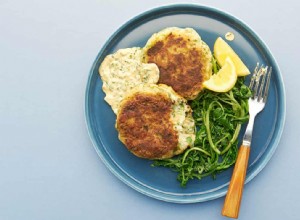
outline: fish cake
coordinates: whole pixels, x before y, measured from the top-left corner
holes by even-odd
[[[210,50],[206,43],[202,41],[198,33],[193,28],[185,28],[185,29],[174,27],[170,27],[152,35],[144,47],[144,62],[149,63],[154,63],[159,67],[160,74],[158,83],[169,85],[180,95],[188,100],[192,100],[196,98],[198,94],[202,91],[203,87],[202,83],[210,78],[212,71],[212,55]]]
[[[120,104],[116,122],[116,128],[119,132],[119,139],[123,142],[127,149],[137,156],[142,158],[153,159],[162,159],[169,158],[175,155],[182,153],[187,147],[192,146],[195,139],[195,123],[191,113],[191,109],[187,104],[185,99],[176,94],[172,88],[165,85],[145,84],[138,86],[127,94]]]

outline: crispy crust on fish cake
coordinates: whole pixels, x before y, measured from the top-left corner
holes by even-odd
[[[154,63],[159,67],[160,73],[159,83],[166,84],[170,86],[181,96],[189,100],[195,99],[199,93],[203,88],[202,83],[210,78],[212,70],[212,66],[211,62],[212,56],[210,49],[201,39],[201,38],[196,31],[190,28],[183,29],[174,27],[165,29],[153,35],[148,41],[144,49],[144,61],[148,63]]]
[[[117,124],[117,129],[119,130],[120,138],[129,150],[137,156],[144,158],[154,159],[171,157],[176,149],[178,144],[178,136],[170,119],[170,115],[172,110],[172,102],[166,95],[145,93],[141,92],[142,93],[137,93],[122,103],[118,117]]]
[[[195,138],[194,123],[192,116],[190,107],[186,104],[186,100],[175,93],[171,87],[164,85],[140,85],[131,91],[122,101],[117,115],[116,128],[119,132],[119,139],[123,142],[127,149],[137,156],[140,157],[150,159],[161,159],[168,158],[181,153],[189,146],[193,144]]]

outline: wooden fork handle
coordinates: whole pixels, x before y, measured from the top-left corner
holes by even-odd
[[[243,190],[246,173],[247,168],[248,166],[248,162],[250,150],[250,146],[246,146],[242,145],[239,150],[237,159],[233,172],[228,191],[226,196],[224,205],[222,211],[222,215],[225,216],[232,218],[238,218],[240,206]]]

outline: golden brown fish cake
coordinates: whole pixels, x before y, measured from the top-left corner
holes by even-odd
[[[154,63],[159,67],[160,73],[159,82],[170,86],[181,96],[189,100],[195,99],[199,93],[203,88],[202,83],[210,78],[212,70],[212,55],[208,46],[201,39],[201,38],[195,30],[190,28],[180,29],[182,28],[171,27],[173,28],[167,28],[153,35],[148,41],[144,49],[144,61],[147,63]]]
[[[177,132],[173,129],[173,125],[170,120],[170,115],[172,106],[172,102],[168,97],[161,94],[153,95],[155,94],[138,93],[123,104],[122,109],[119,115],[118,120],[117,127],[119,131],[121,139],[129,150],[137,156],[150,159],[163,158],[173,156],[173,151],[177,148],[178,142]]]
[[[119,139],[122,141],[129,151],[139,157],[150,159],[160,159],[169,158],[183,152],[187,147],[192,145],[195,139],[194,126],[194,121],[191,115],[191,110],[184,99],[176,94],[172,89],[173,88],[163,85],[141,85],[134,89],[121,102],[117,116],[116,127],[119,132]]]

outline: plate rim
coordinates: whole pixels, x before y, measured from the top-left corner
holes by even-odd
[[[112,173],[119,179],[127,185],[139,192],[150,197],[167,202],[178,203],[190,203],[203,202],[216,199],[224,196],[227,192],[227,188],[225,188],[211,192],[207,194],[193,195],[189,197],[185,195],[181,195],[171,194],[151,189],[151,187],[147,186],[126,173],[116,164],[111,164],[104,156],[101,152],[95,140],[89,114],[89,91],[94,70],[101,55],[114,38],[124,30],[128,25],[154,13],[158,13],[161,11],[169,9],[182,9],[187,8],[191,10],[199,9],[205,11],[211,11],[219,15],[224,16],[232,20],[245,29],[250,33],[250,37],[254,38],[275,65],[280,84],[279,93],[283,95],[277,97],[282,98],[279,107],[282,114],[279,118],[277,133],[276,137],[274,137],[273,145],[269,151],[266,157],[252,173],[246,176],[245,184],[251,181],[255,176],[259,174],[269,161],[273,155],[278,146],[284,129],[286,114],[286,98],[284,82],[280,69],[271,51],[257,33],[250,28],[250,26],[240,19],[223,10],[208,6],[196,4],[169,4],[167,5],[159,6],[143,12],[133,17],[119,27],[106,41],[97,55],[89,72],[86,86],[85,95],[84,110],[85,122],[91,142],[101,160]],[[103,146],[102,140],[100,138],[101,145]],[[121,173],[115,168],[120,169]],[[111,158],[110,158],[113,162],[115,161]],[[172,14],[177,14],[173,12]]]

